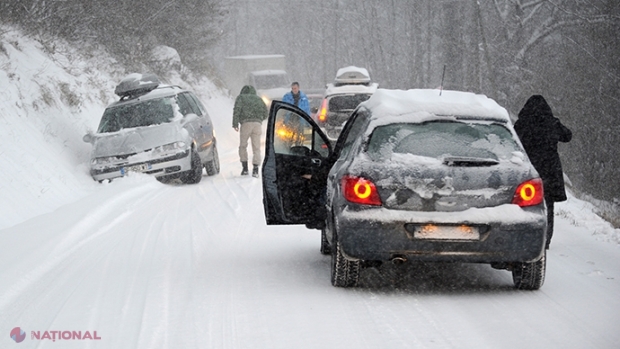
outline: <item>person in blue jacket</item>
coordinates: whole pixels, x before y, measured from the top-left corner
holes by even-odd
[[[291,91],[287,93],[283,96],[282,101],[296,106],[302,110],[309,115],[311,114],[309,101],[305,93],[301,92],[298,81],[291,84]]]

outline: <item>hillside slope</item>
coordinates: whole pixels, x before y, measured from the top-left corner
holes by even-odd
[[[6,228],[74,201],[90,192],[94,183],[88,174],[88,163],[91,146],[81,140],[85,133],[96,128],[106,105],[117,98],[113,93],[116,83],[128,73],[121,67],[104,51],[91,48],[86,53],[59,40],[52,43],[33,40],[16,29],[2,26],[0,32],[0,190],[0,229]],[[208,81],[202,80],[191,83],[182,80],[177,73],[165,82],[193,88],[204,100],[220,94],[216,87]]]

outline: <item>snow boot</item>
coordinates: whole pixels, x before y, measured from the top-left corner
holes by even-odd
[[[242,176],[244,175],[248,175],[248,165],[247,161],[243,161],[241,162],[242,164],[242,170],[241,174]]]
[[[257,165],[254,165],[253,168],[252,176],[254,177],[258,177],[259,176],[258,167]]]

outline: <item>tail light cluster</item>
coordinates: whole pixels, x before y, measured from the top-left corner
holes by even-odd
[[[318,113],[317,114],[317,120],[320,122],[326,122],[327,118],[327,104],[328,102],[326,98],[324,99],[323,100],[321,106]]]
[[[343,195],[346,200],[353,203],[367,205],[381,206],[382,203],[375,184],[370,180],[360,177],[345,175],[341,181]],[[539,178],[535,178],[521,183],[517,188],[513,197],[512,203],[522,207],[535,206],[540,204],[544,201],[543,181]]]
[[[382,204],[376,187],[372,181],[359,177],[345,175],[341,181],[342,189],[344,198],[350,202],[358,204],[381,206]]]
[[[542,203],[544,198],[543,183],[540,178],[536,178],[524,182],[520,184],[517,188],[513,197],[512,203],[520,206],[521,207],[533,206],[538,205]]]

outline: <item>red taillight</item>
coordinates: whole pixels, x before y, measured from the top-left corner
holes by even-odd
[[[317,115],[317,119],[321,122],[325,122],[327,118],[327,99],[323,99],[321,107]]]
[[[544,198],[543,186],[543,182],[540,178],[536,178],[524,182],[519,185],[516,190],[513,198],[512,203],[520,206],[521,207],[533,206],[538,205],[542,203]]]
[[[370,181],[361,177],[345,176],[342,179],[342,189],[344,198],[350,202],[360,204],[381,206],[382,204],[375,185]]]

